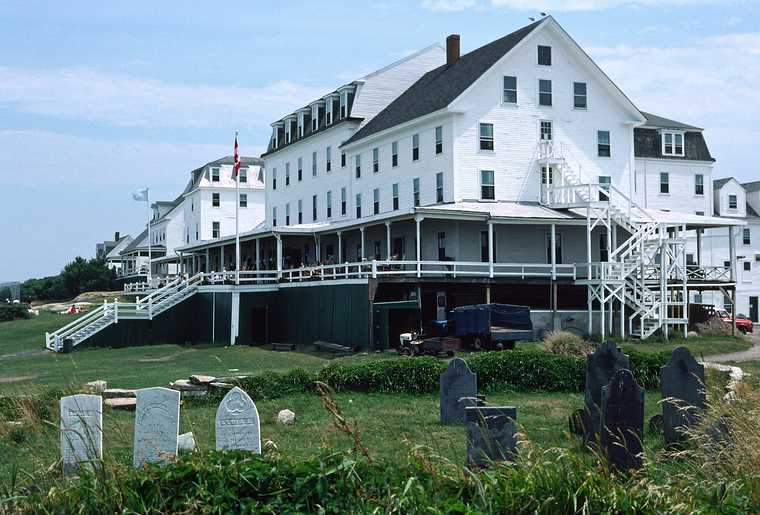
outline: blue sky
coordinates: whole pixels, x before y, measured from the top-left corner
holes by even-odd
[[[145,206],[132,201],[129,192],[149,185],[155,198],[175,198],[187,180],[189,170],[230,152],[233,132],[239,130],[243,155],[259,155],[268,140],[270,122],[321,94],[454,33],[461,33],[463,53],[523,26],[541,9],[552,14],[633,100],[640,108],[706,128],[707,143],[718,160],[716,176],[734,175],[742,180],[760,179],[760,2],[745,0],[446,0],[289,2],[174,2],[0,1],[0,193],[2,244],[0,248],[0,281],[55,274],[76,255],[93,256],[96,241],[111,237],[114,231],[137,234],[145,220]]]

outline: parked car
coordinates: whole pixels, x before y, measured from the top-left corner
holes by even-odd
[[[744,334],[753,333],[753,322],[744,315],[738,314],[736,317],[736,328]],[[732,320],[731,315],[726,310],[718,309],[715,314],[725,322],[731,324]]]

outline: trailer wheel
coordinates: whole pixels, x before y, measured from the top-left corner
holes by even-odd
[[[483,349],[484,345],[484,340],[478,335],[473,338],[472,345],[473,350],[479,351]]]

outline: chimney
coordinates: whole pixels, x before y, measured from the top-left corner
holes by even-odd
[[[460,55],[460,34],[450,34],[446,39],[446,56],[447,66],[452,64],[459,59]]]
[[[118,242],[120,238],[120,232],[116,231],[118,232],[115,232],[114,241],[116,241]]]

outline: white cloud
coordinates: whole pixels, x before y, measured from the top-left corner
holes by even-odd
[[[476,4],[475,0],[425,0],[421,3],[424,8],[432,11],[455,12],[474,7]]]
[[[757,175],[755,163],[760,159],[760,152],[756,143],[760,138],[760,127],[756,124],[760,116],[760,91],[754,85],[760,82],[760,33],[737,33],[706,38],[673,47],[643,47],[625,46],[589,48],[589,52],[614,81],[630,96],[640,109],[705,128],[706,139],[713,155],[717,158],[716,175],[734,175],[748,180]],[[746,163],[754,163],[749,169]]]
[[[724,4],[732,0],[491,0],[492,7],[520,10],[543,10],[551,12],[572,11],[582,11],[601,10],[627,6],[634,7],[678,7],[694,5]]]
[[[6,106],[21,112],[102,123],[114,126],[133,127],[249,128],[266,126],[274,120],[326,92],[328,88],[310,87],[288,81],[281,81],[257,88],[213,86],[195,86],[127,75],[105,73],[84,68],[71,68],[51,71],[20,68],[0,67],[0,107]]]

